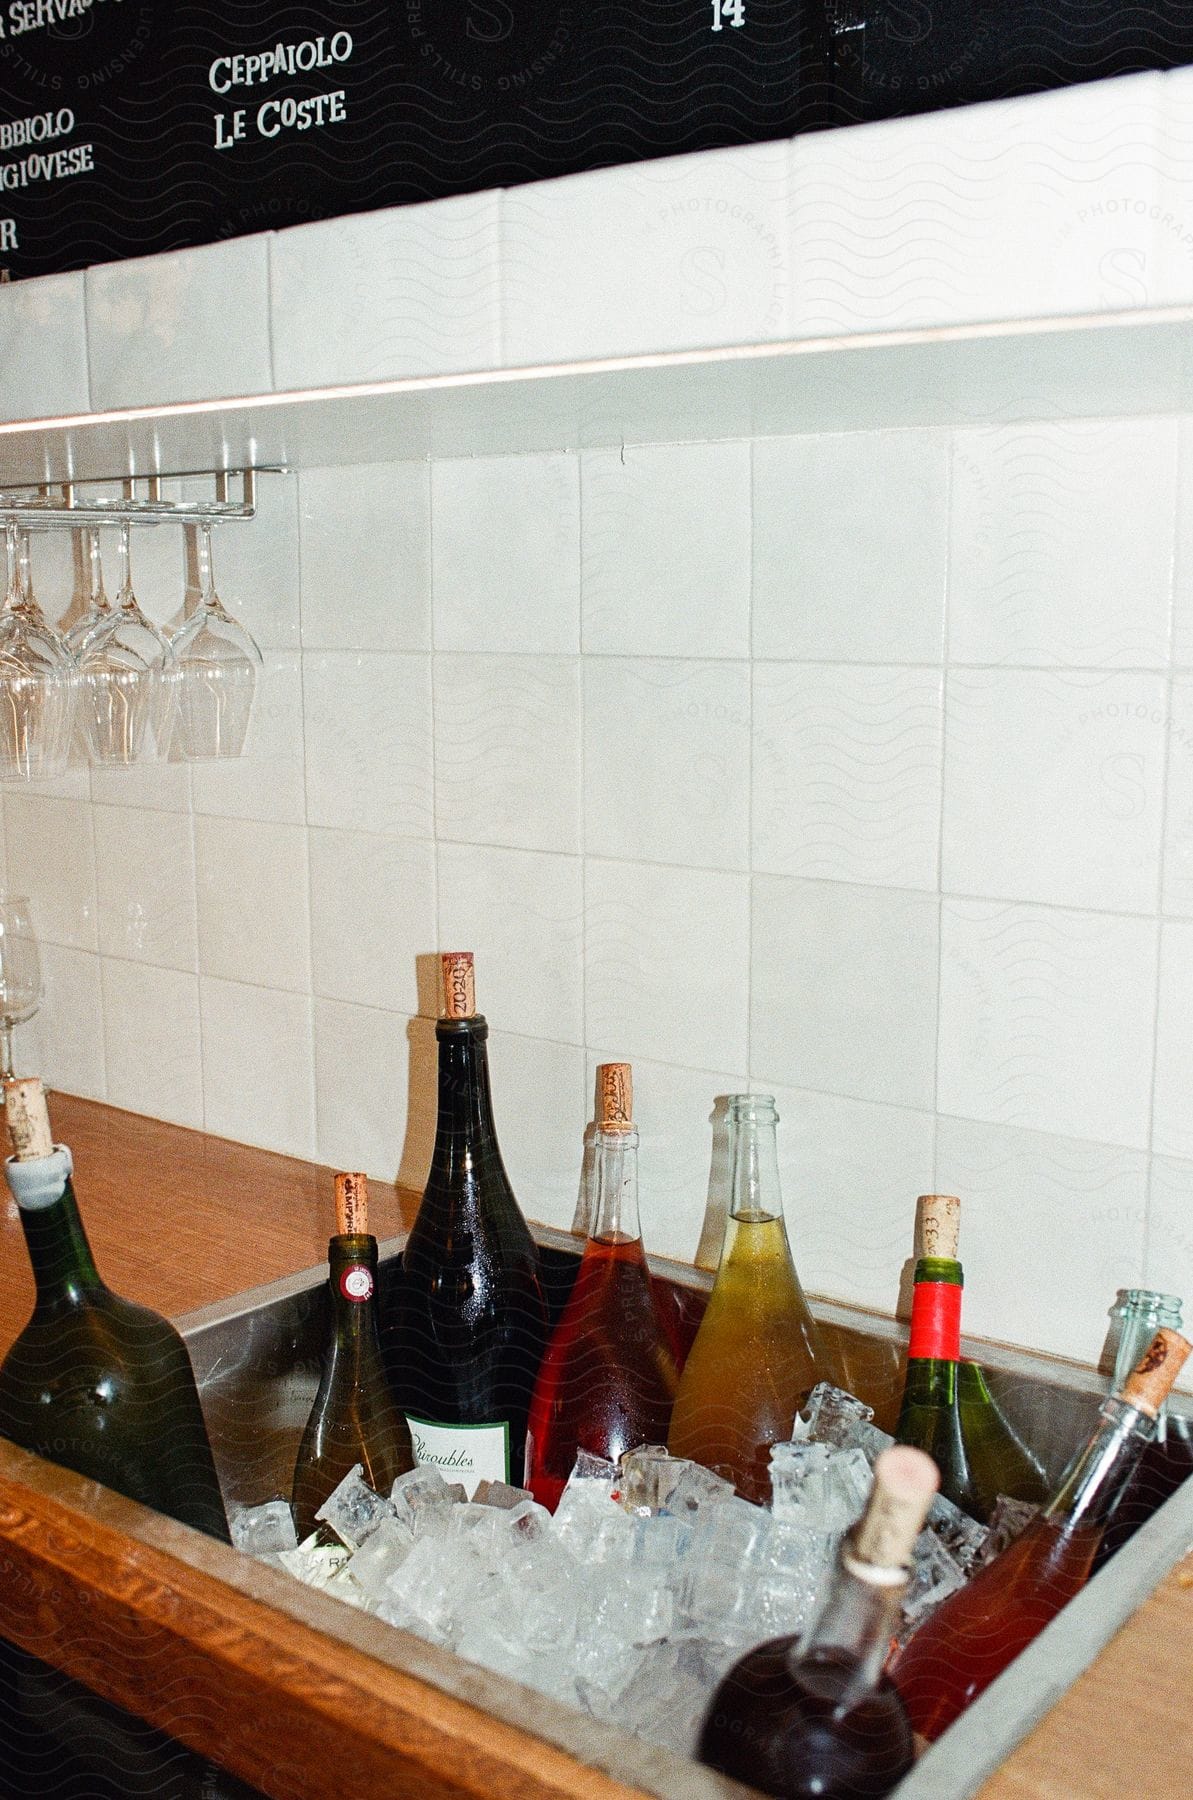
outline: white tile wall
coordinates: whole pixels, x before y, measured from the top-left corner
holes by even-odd
[[[260,518],[216,539],[216,583],[268,652],[250,750],[238,764],[76,773],[48,790],[8,789],[0,845],[10,886],[31,893],[45,945],[46,1002],[17,1042],[57,1084],[147,1112],[418,1184],[434,1130],[426,959],[448,941],[477,949],[506,1159],[531,1214],[570,1224],[596,1061],[635,1059],[647,1236],[662,1251],[713,1254],[723,1183],[715,1101],[750,1084],[777,1093],[792,1234],[807,1287],[893,1308],[919,1190],[956,1185],[964,1197],[971,1329],[1094,1358],[1114,1288],[1141,1278],[1193,1297],[1193,1070],[1185,1043],[1193,955],[1193,422],[1143,418],[854,433],[318,470],[262,482]],[[297,229],[278,236],[0,291],[0,352],[36,319],[43,360],[0,355],[0,410],[8,417],[118,403],[899,324],[1151,303],[1193,295],[1188,72],[638,168]],[[161,535],[138,552],[137,589],[155,618],[176,613],[187,575],[177,541]],[[73,573],[61,557],[35,565],[42,601],[66,600]]]

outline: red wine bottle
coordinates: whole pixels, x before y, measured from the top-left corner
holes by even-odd
[[[925,1453],[903,1445],[884,1451],[876,1461],[874,1486],[864,1517],[842,1543],[835,1573],[819,1612],[802,1640],[787,1636],[757,1647],[736,1664],[717,1690],[702,1726],[699,1759],[724,1774],[785,1800],[880,1800],[898,1784],[914,1762],[913,1736],[904,1708],[883,1667],[907,1583],[912,1549],[937,1488],[937,1470]]]
[[[537,1251],[506,1175],[494,1127],[487,1055],[488,1025],[476,1009],[472,953],[444,954],[445,1013],[438,1021],[438,1122],[429,1177],[387,1306],[383,1346],[390,1383],[408,1421],[417,1463],[437,1466],[449,1481],[462,1481],[470,1495],[482,1479],[516,1483],[521,1479],[528,1409],[546,1338],[546,1316]]]
[[[1166,1403],[1161,1409],[1154,1437],[1145,1447],[1136,1468],[1104,1532],[1092,1570],[1095,1575],[1102,1566],[1193,1473],[1193,1419],[1177,1413]],[[1122,1322],[1114,1374],[1114,1387],[1119,1387],[1132,1370],[1159,1326],[1179,1331],[1182,1324],[1180,1299],[1151,1290],[1121,1290],[1114,1312]]]

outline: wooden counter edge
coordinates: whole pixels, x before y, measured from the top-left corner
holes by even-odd
[[[280,1800],[324,1800],[330,1795],[388,1796],[401,1800],[483,1800],[503,1793],[530,1800],[644,1800],[647,1793],[579,1760],[526,1729],[536,1709],[555,1707],[526,1691],[527,1719],[511,1723],[323,1632],[243,1590],[245,1574],[290,1583],[234,1551],[0,1440],[0,1634]],[[726,1795],[747,1792],[702,1770],[692,1772]],[[414,1642],[415,1656],[430,1660],[450,1654]],[[296,1594],[338,1609],[344,1604],[295,1587]],[[392,1628],[357,1614],[363,1626],[395,1637]],[[486,1672],[469,1667],[474,1686],[483,1691]]]

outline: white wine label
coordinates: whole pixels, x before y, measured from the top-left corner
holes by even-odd
[[[354,1265],[345,1269],[341,1274],[339,1283],[341,1292],[348,1300],[360,1303],[371,1298],[374,1290],[374,1283],[371,1271],[367,1266]]]
[[[436,1467],[448,1482],[461,1482],[470,1499],[481,1480],[509,1483],[509,1422],[480,1425],[439,1424],[407,1415],[415,1457],[418,1464]]]

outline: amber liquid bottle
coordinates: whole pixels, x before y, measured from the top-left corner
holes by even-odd
[[[982,1522],[988,1519],[1000,1495],[1041,1504],[1047,1496],[1043,1471],[996,1405],[979,1365],[960,1361],[960,1324],[963,1272],[957,1257],[960,1203],[954,1196],[936,1194],[919,1197],[922,1254],[917,1261],[907,1368],[902,1404],[894,1435],[898,1441],[922,1449],[933,1458],[941,1472],[941,1492],[961,1509]]]
[[[1128,1541],[1164,1502],[1193,1474],[1193,1421],[1186,1415],[1174,1413],[1167,1404],[1161,1409],[1154,1438],[1148,1443],[1103,1536],[1094,1564],[1093,1574]],[[1129,1289],[1121,1291],[1115,1311],[1122,1324],[1115,1365],[1114,1386],[1118,1387],[1130,1372],[1158,1327],[1181,1330],[1181,1300],[1150,1290]]]
[[[834,1576],[820,1610],[802,1641],[789,1636],[764,1644],[737,1663],[716,1691],[701,1729],[699,1760],[727,1775],[784,1800],[882,1800],[914,1764],[913,1735],[903,1706],[883,1667],[907,1582],[912,1549],[937,1487],[937,1473],[929,1458],[912,1448],[898,1447],[884,1451],[875,1464],[875,1482],[865,1515],[843,1542]]]
[[[435,1028],[438,1046],[438,1121],[430,1172],[420,1207],[404,1251],[402,1270],[387,1299],[382,1339],[390,1382],[408,1420],[417,1463],[437,1466],[448,1480],[462,1482],[470,1496],[481,1479],[519,1482],[523,1466],[527,1413],[546,1338],[546,1316],[537,1251],[506,1175],[494,1127],[487,1055],[488,1024],[476,1010],[473,955],[461,952],[442,957],[446,1008]]]
[[[299,1542],[317,1528],[315,1516],[331,1492],[356,1464],[360,1464],[364,1481],[377,1492],[387,1496],[395,1479],[415,1466],[407,1420],[391,1397],[382,1362],[375,1297],[379,1246],[367,1228],[367,1176],[355,1172],[336,1175],[337,1232],[329,1241],[330,1330],[324,1354],[320,1383],[296,1458],[292,1504]]]
[[[892,1674],[916,1732],[933,1741],[1032,1642],[1088,1578],[1102,1533],[1154,1430],[1159,1409],[1191,1348],[1177,1333],[1162,1328],[1119,1393],[1106,1400],[1093,1436],[1074,1458],[1055,1496],[1012,1544],[943,1603],[910,1640],[894,1662]]]
[[[549,1342],[533,1395],[526,1453],[526,1484],[540,1503],[554,1510],[581,1449],[613,1460],[644,1443],[665,1443],[676,1389],[675,1363],[655,1301],[640,1232],[637,1193],[637,1133],[633,1126],[629,1064],[607,1064],[598,1071],[598,1116],[596,1138],[596,1212],[570,1297]]]
[[[224,1541],[230,1541],[225,1511],[191,1364],[183,1339],[166,1319],[111,1292],[97,1271],[75,1199],[70,1151],[53,1143],[40,1079],[5,1082],[5,1108],[14,1151],[5,1168],[18,1209],[37,1288],[32,1316],[0,1364],[0,1436]]]
[[[741,1496],[762,1504],[770,1499],[769,1455],[772,1444],[790,1438],[794,1418],[817,1381],[840,1379],[825,1353],[795,1270],[783,1218],[776,1145],[777,1112],[770,1096],[738,1095],[729,1099],[731,1201],[717,1277],[679,1384],[668,1443],[671,1453],[706,1465],[733,1482]]]

